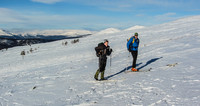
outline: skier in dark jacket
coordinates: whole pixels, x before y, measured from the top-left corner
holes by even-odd
[[[136,62],[138,53],[139,41],[138,37],[138,33],[135,33],[134,36],[129,39],[127,43],[127,48],[129,52],[131,52],[133,59],[132,67],[132,71],[139,71],[135,68],[136,66]]]
[[[98,80],[98,76],[100,72],[101,74],[101,79],[99,80],[105,80],[104,75],[106,64],[107,58],[107,54],[109,56],[111,54],[112,50],[108,44],[108,40],[106,39],[105,38],[104,43],[99,43],[97,47],[95,48],[97,57],[99,57],[99,69],[97,70],[95,75],[94,76],[95,79]]]

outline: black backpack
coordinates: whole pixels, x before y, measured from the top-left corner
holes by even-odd
[[[96,55],[98,57],[100,57],[101,53],[100,55],[100,51],[104,48],[102,48],[102,45],[105,45],[103,43],[99,43],[97,47],[95,47]]]

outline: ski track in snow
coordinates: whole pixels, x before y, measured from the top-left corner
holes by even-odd
[[[62,105],[100,106],[116,106],[145,105],[155,106],[182,105],[187,106],[191,105],[196,106],[200,105],[200,81],[199,62],[200,58],[199,54],[200,50],[199,43],[200,45],[200,21],[198,16],[187,19],[181,19],[173,22],[151,27],[147,27],[133,31],[122,31],[117,33],[98,36],[98,35],[89,36],[85,38],[81,38],[79,43],[75,44],[69,44],[66,46],[62,46],[63,41],[59,41],[48,43],[32,45],[31,48],[39,48],[31,53],[25,55],[23,59],[19,53],[23,50],[30,51],[30,46],[15,47],[3,52],[0,52],[0,76],[0,106],[16,106],[20,106],[45,105],[49,106]],[[95,81],[93,77],[98,67],[98,59],[95,55],[94,47],[100,42],[105,38],[110,41],[110,45],[114,51],[112,55],[112,63],[110,68],[110,57],[108,57],[105,75],[108,79],[108,81]],[[137,72],[125,73],[126,69],[130,69],[132,58],[126,49],[126,40],[136,31],[139,33],[140,43],[139,53],[137,63],[137,68],[141,68],[141,70],[152,68],[152,70],[148,72]],[[69,42],[71,40],[64,40]]]

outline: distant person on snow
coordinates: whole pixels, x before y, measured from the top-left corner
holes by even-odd
[[[129,52],[131,52],[133,59],[132,67],[132,71],[138,71],[136,68],[136,63],[137,59],[138,51],[139,44],[138,33],[135,33],[134,36],[133,36],[128,40],[127,44],[127,48]]]
[[[103,44],[103,42],[98,44],[97,48],[96,46],[95,49],[97,57],[99,57],[99,69],[97,70],[95,75],[94,76],[95,79],[98,80],[98,76],[100,72],[101,74],[101,79],[99,80],[105,80],[104,75],[106,64],[107,58],[107,54],[109,56],[112,52],[112,50],[108,44],[110,42],[106,39],[105,39]]]

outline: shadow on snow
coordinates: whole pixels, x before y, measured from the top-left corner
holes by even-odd
[[[138,68],[138,70],[140,70],[145,67],[154,62],[155,62],[160,59],[164,57],[159,57],[161,58],[155,58],[150,60],[146,62],[146,64]],[[133,66],[129,66],[120,71],[112,75],[106,77],[106,79],[108,79],[117,75],[121,74],[121,73],[126,71],[127,70],[131,69],[132,67]],[[143,63],[138,63],[140,64],[136,64],[136,67],[142,64]]]
[[[112,75],[106,77],[106,79],[108,79],[122,73],[122,72],[126,72],[124,71],[128,70],[132,68],[132,66],[129,66],[125,68],[119,72],[116,73]],[[140,63],[135,66],[138,66],[143,63]]]
[[[138,68],[138,70],[142,69],[143,68],[156,61],[164,57],[158,57],[160,58],[155,58],[150,60],[146,62],[146,64]]]

